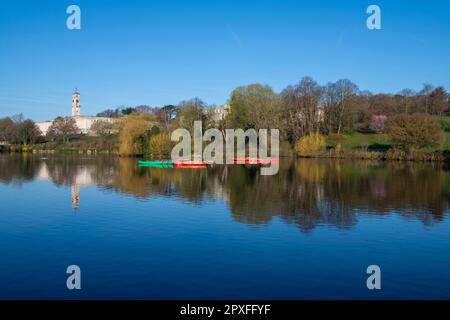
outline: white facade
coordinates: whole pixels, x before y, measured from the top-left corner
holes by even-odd
[[[52,121],[46,121],[42,122],[37,122],[36,124],[40,130],[43,135],[46,135],[52,123]]]
[[[88,116],[76,116],[72,118],[74,118],[77,126],[82,134],[90,134],[92,125],[97,121],[103,121],[111,123],[114,123],[115,119],[111,118],[102,117]]]
[[[220,107],[214,108],[209,109],[210,114],[212,119],[214,122],[218,122],[224,120],[230,111],[230,106],[226,104]]]
[[[111,123],[115,123],[115,119],[111,118],[90,116],[82,116],[81,113],[80,97],[80,93],[74,92],[72,95],[72,117],[75,121],[80,133],[83,134],[90,134],[92,125],[97,121],[103,121]],[[46,135],[53,121],[45,121],[43,122],[37,122],[36,124],[44,136]]]

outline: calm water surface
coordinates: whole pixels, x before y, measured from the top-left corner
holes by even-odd
[[[76,298],[225,299],[386,298],[450,298],[450,170],[441,164],[350,162],[319,160],[283,161],[277,176],[261,176],[258,170],[241,166],[216,167],[205,170],[137,168],[135,160],[110,157],[25,157],[0,155],[0,298]],[[369,291],[366,287],[366,267],[373,264],[380,265],[382,272],[382,291]],[[82,291],[66,290],[66,267],[72,264],[79,265],[82,271]]]

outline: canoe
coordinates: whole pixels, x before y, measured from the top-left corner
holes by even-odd
[[[249,158],[243,158],[233,157],[233,161],[238,164],[269,164],[277,162],[279,160],[276,158],[253,158],[247,157]]]
[[[181,167],[179,168],[187,167],[202,167],[200,168],[206,167],[207,163],[208,162],[202,161],[192,161],[178,160],[174,160],[174,167]]]
[[[142,160],[138,161],[138,166],[141,167],[165,168],[206,168],[207,163],[202,161],[187,161],[177,160],[173,161],[167,160],[158,161],[148,160]]]
[[[207,167],[206,164],[194,164],[184,163],[180,163],[178,164],[174,164],[174,168],[205,168]]]
[[[138,161],[138,166],[141,167],[147,167],[166,168],[174,168],[174,162],[172,161],[145,161],[142,160]]]

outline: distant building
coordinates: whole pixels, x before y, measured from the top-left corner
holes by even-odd
[[[218,122],[224,120],[229,113],[231,109],[229,105],[227,104],[225,104],[220,107],[213,108],[207,109],[209,110],[209,114],[214,122]]]
[[[79,133],[84,134],[90,134],[92,125],[97,121],[103,121],[111,123],[114,123],[115,119],[111,118],[103,117],[89,116],[85,116],[81,115],[80,93],[75,91],[72,95],[71,107],[72,107],[71,117],[75,120],[76,124],[79,129]],[[46,135],[53,121],[46,121],[42,122],[37,122],[36,124],[44,135]]]
[[[80,93],[76,92],[75,91],[72,95],[72,117],[74,117],[81,116],[81,112],[80,97]]]

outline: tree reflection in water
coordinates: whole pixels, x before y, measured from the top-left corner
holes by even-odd
[[[276,176],[261,176],[257,167],[233,166],[216,166],[205,170],[181,169],[138,168],[137,160],[112,157],[52,157],[1,155],[0,160],[0,184],[20,184],[37,179],[48,179],[58,186],[72,186],[72,207],[80,206],[79,189],[87,185],[96,185],[100,188],[144,199],[158,196],[175,197],[200,205],[206,200],[224,201],[229,207],[234,220],[249,224],[265,224],[277,217],[288,223],[296,224],[304,233],[312,230],[319,224],[326,224],[342,228],[349,228],[356,224],[360,215],[385,215],[395,213],[407,218],[418,219],[428,226],[443,219],[449,210],[450,194],[450,174],[445,165],[438,163],[386,162],[325,160],[294,160],[282,159],[279,172]]]

